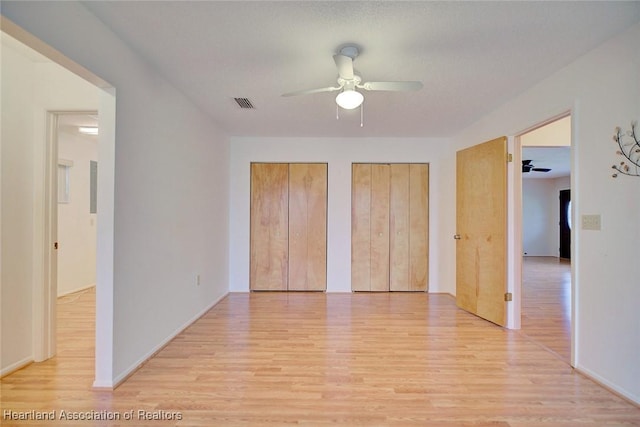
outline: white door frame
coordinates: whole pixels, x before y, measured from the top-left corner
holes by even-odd
[[[41,151],[44,158],[40,161],[41,168],[35,167],[36,176],[42,174],[35,182],[35,209],[34,216],[36,220],[34,236],[34,252],[33,257],[34,271],[32,308],[33,324],[32,332],[33,356],[35,362],[43,361],[56,355],[56,341],[55,337],[56,327],[57,267],[57,251],[55,247],[57,240],[57,133],[58,114],[52,112],[47,112],[44,145]]]
[[[521,151],[519,137],[508,137],[508,151],[512,156],[511,161],[508,165],[507,198],[507,263],[508,267],[507,276],[507,292],[512,293],[512,301],[507,306],[507,328],[512,329],[521,329],[521,305],[522,261],[520,255],[522,251],[522,184],[520,176]]]

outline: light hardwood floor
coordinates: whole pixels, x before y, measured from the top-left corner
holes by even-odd
[[[94,292],[87,292],[71,304],[62,303],[59,354],[54,360],[28,367],[2,380],[2,408],[17,411],[37,410],[98,411],[179,411],[182,421],[141,421],[136,414],[131,422],[77,422],[72,425],[119,426],[280,426],[284,425],[397,426],[615,426],[640,426],[640,410],[572,370],[568,365],[518,332],[505,330],[456,308],[454,299],[448,295],[413,293],[340,294],[308,293],[250,293],[230,294],[113,392],[91,390],[93,334],[92,311]],[[58,421],[51,423],[34,422],[30,425],[61,425],[72,424]],[[5,420],[2,425],[25,425]]]
[[[523,264],[522,306],[522,332],[534,341],[543,345],[563,360],[570,364],[571,356],[571,268],[570,261],[552,257],[525,257]]]

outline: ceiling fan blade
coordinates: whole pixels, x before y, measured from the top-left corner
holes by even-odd
[[[351,57],[339,54],[338,54],[333,57],[338,70],[339,75],[342,79],[347,80],[351,80],[354,78],[353,65],[353,60]]]
[[[549,168],[538,168],[534,167],[534,168],[530,169],[537,172],[549,172],[552,170]]]
[[[357,87],[370,91],[416,91],[420,90],[423,86],[422,82],[416,81],[398,81],[394,82],[365,82]]]
[[[286,93],[281,96],[286,97],[302,95],[305,95],[324,92],[331,92],[336,91],[342,89],[341,87],[326,87],[324,88],[319,88],[315,89],[303,90]]]

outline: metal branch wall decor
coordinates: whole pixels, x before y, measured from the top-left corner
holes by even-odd
[[[613,136],[613,141],[617,143],[619,148],[616,153],[617,154],[624,158],[618,164],[614,164],[612,167],[615,171],[612,176],[616,178],[619,173],[624,175],[640,177],[640,142],[637,130],[638,121],[631,122],[631,130],[624,133],[620,126],[615,128],[615,133]]]

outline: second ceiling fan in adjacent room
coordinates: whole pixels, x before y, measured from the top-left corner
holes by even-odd
[[[522,173],[537,172],[541,172],[546,173],[551,171],[551,168],[536,167],[532,164],[533,160],[523,160],[522,163]]]

